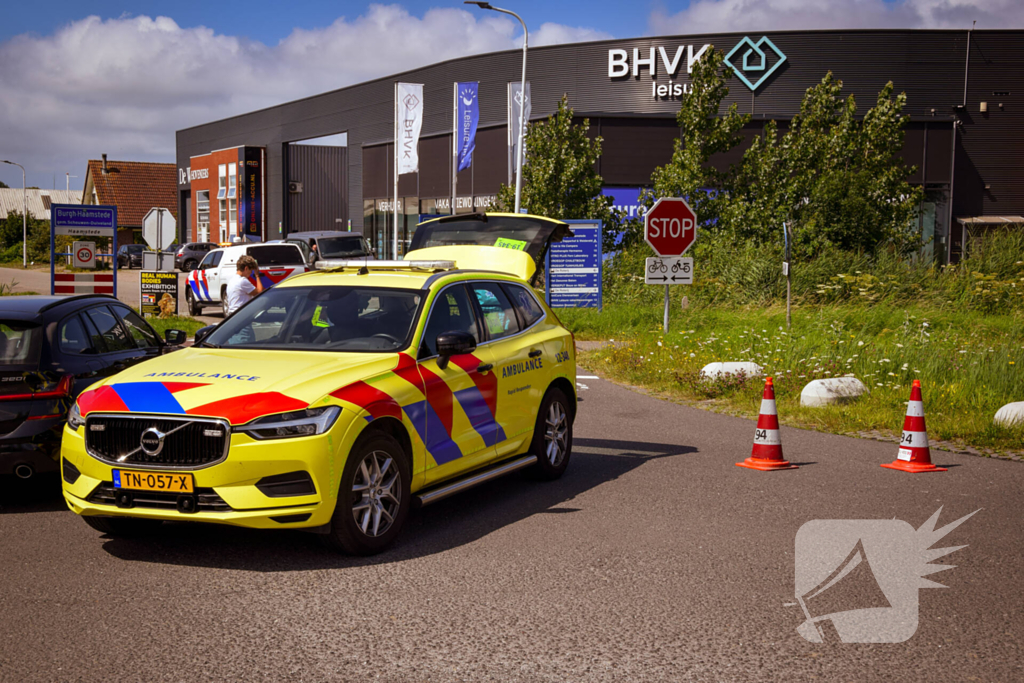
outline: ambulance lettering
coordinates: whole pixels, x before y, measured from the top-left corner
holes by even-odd
[[[530,371],[543,368],[542,359],[536,358],[512,363],[502,367],[502,378],[512,377]]]

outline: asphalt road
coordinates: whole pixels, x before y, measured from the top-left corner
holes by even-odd
[[[1018,463],[936,453],[947,473],[911,475],[878,467],[896,456],[893,445],[783,428],[784,452],[800,469],[766,473],[733,466],[749,454],[754,422],[675,405],[596,379],[580,379],[587,387],[576,424],[573,460],[561,481],[539,484],[516,474],[414,513],[395,549],[368,560],[333,555],[303,532],[260,532],[176,523],[144,541],[105,538],[64,509],[52,479],[30,489],[5,481],[0,502],[0,679],[7,681],[343,681],[625,681],[847,680],[852,681],[1007,681],[1024,679],[1021,654],[1024,536],[1024,468]],[[801,524],[814,519],[900,519],[918,528],[941,506],[941,525],[982,508],[937,546],[968,546],[941,560],[957,567],[932,577],[947,589],[920,589],[920,625],[911,640],[895,644],[806,643],[796,632],[804,617],[794,602],[794,539]]]
[[[50,291],[50,274],[48,268],[36,269],[4,268],[0,267],[0,283],[10,284],[17,283],[13,290],[17,292],[33,292],[47,296]],[[137,310],[140,304],[140,283],[139,279],[140,269],[128,270],[120,269],[118,273],[118,299]],[[188,316],[184,295],[186,284],[187,273],[179,273],[179,315]],[[219,306],[206,307],[205,312],[209,314],[197,317],[197,319],[211,324],[222,321],[222,314]]]

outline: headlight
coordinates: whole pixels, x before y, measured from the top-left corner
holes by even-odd
[[[77,429],[85,424],[85,422],[81,415],[77,402],[75,402],[69,411],[67,419],[67,423],[73,430],[77,431]]]
[[[337,406],[331,406],[278,414],[257,419],[243,425],[234,427],[233,432],[244,433],[258,440],[301,437],[323,434],[331,428],[341,412],[341,408]]]

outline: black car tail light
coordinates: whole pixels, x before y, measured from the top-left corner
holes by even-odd
[[[23,400],[54,398],[61,398],[70,396],[73,379],[72,375],[63,375],[54,388],[43,391],[19,394],[8,394],[0,396],[0,401]]]

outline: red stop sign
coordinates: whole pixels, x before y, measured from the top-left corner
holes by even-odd
[[[696,240],[696,214],[682,198],[660,198],[645,216],[645,239],[659,256],[682,256]]]

